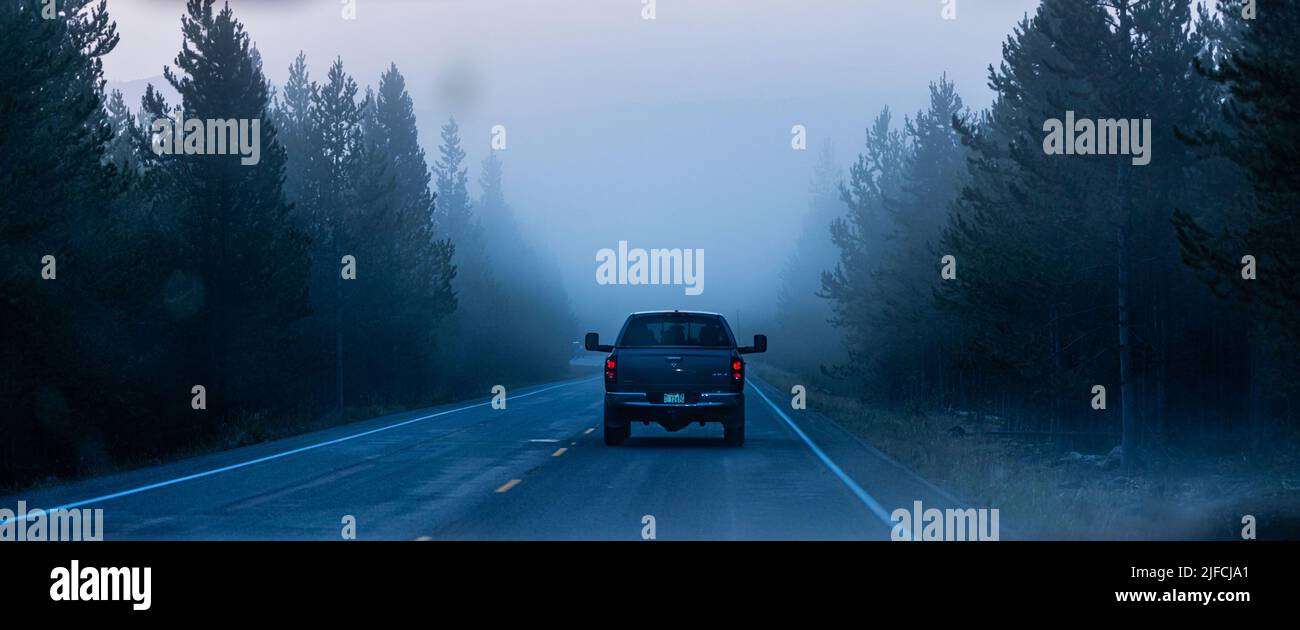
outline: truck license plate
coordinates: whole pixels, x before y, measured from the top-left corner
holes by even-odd
[[[663,403],[685,403],[685,393],[664,393]]]

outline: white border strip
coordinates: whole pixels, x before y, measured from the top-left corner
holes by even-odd
[[[746,378],[746,382],[750,385],[753,391],[776,412],[779,416],[812,451],[832,473],[836,475],[866,506],[869,510],[881,520],[887,527],[892,529],[896,523],[878,501],[850,477],[795,424],[787,414],[770,400],[752,380]]]

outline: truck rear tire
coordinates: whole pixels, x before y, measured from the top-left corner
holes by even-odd
[[[740,424],[733,427],[724,427],[724,441],[729,446],[738,447],[743,445],[745,440],[745,426],[742,420]]]
[[[610,420],[614,415],[607,407],[604,412],[603,435],[605,445],[610,446],[615,446],[622,445],[630,435],[630,422],[625,423],[620,427],[615,425],[611,425]]]
[[[623,444],[630,435],[630,425],[620,429],[606,425],[603,432],[604,442],[607,446],[618,446]]]

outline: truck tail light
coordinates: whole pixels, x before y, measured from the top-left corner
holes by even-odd
[[[606,358],[605,365],[605,378],[606,382],[615,382],[617,377],[617,360],[615,356],[611,354]]]
[[[744,363],[738,358],[733,358],[732,365],[731,364],[733,381],[740,382],[743,378],[743,373]]]

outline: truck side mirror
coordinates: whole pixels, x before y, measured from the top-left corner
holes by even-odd
[[[613,346],[609,345],[601,345],[599,342],[599,335],[595,332],[589,332],[585,335],[584,344],[586,351],[599,352],[610,352],[613,350]]]
[[[767,335],[759,334],[754,335],[754,344],[751,346],[744,346],[737,349],[740,354],[762,353],[767,351]]]

